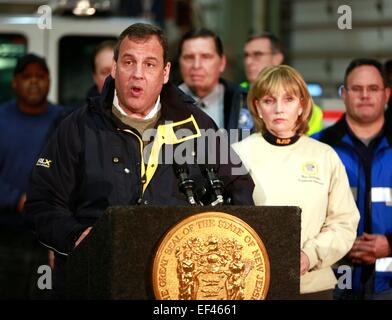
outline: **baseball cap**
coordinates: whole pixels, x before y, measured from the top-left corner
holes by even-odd
[[[49,71],[48,67],[45,60],[45,59],[41,57],[31,53],[29,53],[19,58],[17,62],[16,66],[14,70],[14,75],[18,74],[24,71],[26,67],[30,64],[35,63],[41,65],[48,73]]]

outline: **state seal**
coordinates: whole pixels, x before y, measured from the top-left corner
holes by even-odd
[[[270,272],[269,259],[264,244],[256,232],[244,221],[230,214],[219,212],[207,212],[193,215],[183,220],[170,229],[163,238],[154,256],[152,278],[154,294],[157,299],[174,300],[258,300],[265,299],[269,290]]]

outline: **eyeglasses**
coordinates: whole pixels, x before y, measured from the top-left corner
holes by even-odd
[[[346,88],[347,91],[352,93],[354,95],[359,96],[365,93],[365,89],[370,95],[375,95],[383,91],[384,91],[385,88],[384,87],[380,87],[376,85],[372,85],[367,87],[359,86],[354,86],[350,88]]]
[[[269,55],[273,55],[276,53],[272,52],[268,52],[256,51],[254,52],[250,52],[252,53],[246,52],[244,54],[244,59],[251,58],[253,60],[260,60],[264,57]]]

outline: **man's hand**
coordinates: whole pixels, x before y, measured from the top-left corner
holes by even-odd
[[[20,198],[17,205],[16,211],[19,213],[21,213],[23,211],[25,203],[27,198],[26,197],[26,193],[23,193]]]
[[[90,227],[86,229],[81,235],[76,242],[74,248],[76,248],[84,238],[88,235],[92,228],[93,227]]]
[[[310,266],[310,262],[308,256],[302,251],[301,250],[300,263],[300,274],[301,276],[305,274],[308,271]]]
[[[388,241],[385,235],[379,234],[374,234],[362,233],[364,234],[355,241],[353,246],[348,255],[352,259],[353,263],[364,264],[371,264],[375,263],[376,259],[388,256],[391,254],[391,249]]]
[[[55,261],[54,251],[50,250],[48,250],[48,261],[49,265],[52,270],[54,269],[54,265]]]

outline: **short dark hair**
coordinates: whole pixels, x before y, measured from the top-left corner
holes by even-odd
[[[384,86],[386,85],[386,79],[384,70],[382,65],[378,60],[370,58],[360,58],[352,60],[346,69],[344,79],[344,87],[347,87],[347,81],[348,77],[354,69],[355,69],[362,66],[372,66],[376,68],[379,72],[381,77],[382,77]]]
[[[118,59],[120,46],[124,38],[126,37],[129,39],[146,39],[151,37],[156,36],[163,49],[163,58],[165,66],[168,61],[168,43],[163,31],[160,27],[154,25],[143,23],[136,23],[131,25],[122,32],[119,37],[114,50],[114,60],[117,62]]]
[[[95,60],[97,55],[102,51],[108,49],[112,49],[114,52],[114,49],[116,45],[116,41],[114,40],[106,40],[100,43],[95,47],[91,57],[91,64],[93,72],[94,74],[96,70]]]
[[[14,76],[24,71],[28,65],[33,64],[33,63],[38,64],[49,74],[49,71],[45,58],[44,58],[32,53],[29,53],[25,55],[18,58],[14,71]]]
[[[182,50],[183,45],[186,40],[198,38],[212,38],[214,41],[216,49],[216,51],[220,57],[222,57],[224,53],[222,41],[219,36],[212,31],[208,29],[204,28],[196,28],[198,29],[193,29],[185,33],[182,37],[180,41],[178,51],[178,55],[181,56]]]
[[[277,36],[272,33],[268,32],[263,32],[261,33],[251,34],[247,39],[245,43],[246,44],[256,39],[267,39],[270,41],[271,49],[273,53],[280,53],[285,54],[283,45],[281,41]]]

